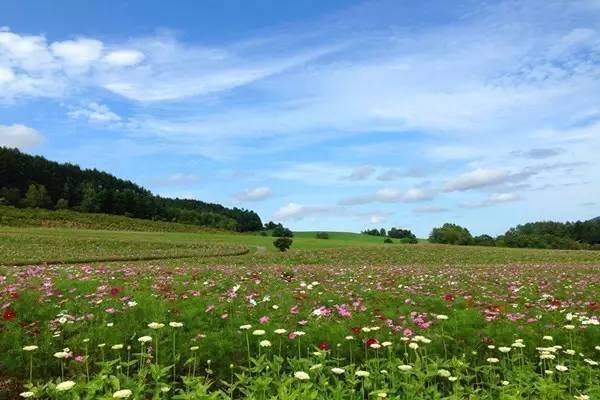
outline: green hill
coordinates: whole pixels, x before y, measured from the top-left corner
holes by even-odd
[[[262,229],[262,222],[257,214],[250,210],[235,208],[228,208],[221,205],[188,199],[166,198],[154,195],[148,190],[134,183],[95,169],[82,169],[77,165],[53,162],[42,157],[25,154],[16,149],[0,147],[0,204],[23,208],[66,209],[85,212],[127,216],[142,219],[168,221],[244,232]]]

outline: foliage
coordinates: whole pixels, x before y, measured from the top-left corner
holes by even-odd
[[[3,382],[15,382],[15,387],[1,393],[7,398],[19,398],[19,393],[30,391],[36,399],[110,399],[131,394],[129,399],[363,399],[367,398],[418,399],[572,399],[597,398],[600,394],[599,351],[600,329],[596,305],[599,287],[593,284],[598,265],[539,264],[536,260],[524,265],[505,264],[479,265],[453,264],[446,252],[470,253],[551,254],[558,260],[566,254],[576,257],[586,253],[532,250],[425,245],[424,260],[431,260],[432,250],[441,252],[432,266],[410,261],[399,265],[399,256],[422,246],[390,246],[382,252],[382,244],[371,249],[334,249],[317,265],[304,265],[293,261],[294,253],[274,253],[277,259],[250,257],[229,262],[173,261],[56,266],[35,264],[26,268],[0,267],[0,302],[5,306],[0,317],[0,360]],[[392,253],[388,260],[376,257]],[[309,254],[313,260],[321,251]]]
[[[294,237],[293,233],[290,229],[285,227],[281,224],[277,224],[272,230],[272,236],[275,237]]]
[[[491,236],[486,234],[484,234],[477,236],[473,237],[473,241],[472,244],[480,246],[493,246],[497,245],[495,239]]]
[[[380,229],[371,229],[362,231],[361,233],[367,235],[376,236],[380,236],[384,237],[387,236],[387,233],[384,227]]]
[[[393,242],[394,241],[390,238],[385,238],[383,242],[385,244],[392,244]]]
[[[409,230],[408,229],[396,228],[392,227],[388,232],[388,236],[392,238],[403,239],[403,238],[414,239],[416,240],[416,236]]]
[[[279,251],[283,252],[288,250],[291,246],[293,241],[290,237],[284,236],[282,237],[278,237],[275,241],[274,239],[273,244]]]
[[[445,223],[442,227],[434,228],[430,234],[429,241],[433,243],[449,244],[460,245],[468,245],[472,243],[472,237],[469,231],[465,228],[458,225],[449,223]]]
[[[256,231],[261,229],[262,223],[258,215],[253,211],[236,208],[227,208],[221,205],[186,199],[173,199],[156,196],[147,190],[129,181],[119,179],[107,173],[96,170],[82,169],[76,165],[53,162],[39,156],[32,156],[22,153],[18,150],[0,147],[0,204],[25,207],[55,208],[66,208],[79,211],[120,215],[139,218],[191,224],[240,231]]]
[[[329,239],[329,237],[330,237],[328,232],[317,232],[315,235],[316,238],[319,239]]]

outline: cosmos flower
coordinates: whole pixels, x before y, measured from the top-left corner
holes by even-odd
[[[294,373],[294,377],[297,379],[302,380],[309,380],[310,378],[309,374],[303,371],[298,371]]]
[[[69,380],[60,383],[56,385],[56,390],[59,391],[67,391],[71,389],[76,385],[74,381]]]
[[[123,389],[115,392],[112,397],[115,398],[128,398],[132,395],[132,391],[128,389]]]
[[[138,338],[138,342],[143,343],[149,342],[152,341],[152,337],[148,336],[143,336]]]

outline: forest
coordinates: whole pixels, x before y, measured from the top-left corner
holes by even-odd
[[[53,162],[43,157],[28,155],[16,149],[0,147],[0,204],[18,207],[53,209],[66,209],[85,212],[111,214],[153,220],[183,223],[242,232],[261,230],[262,222],[258,214],[253,211],[239,208],[228,208],[221,205],[191,199],[167,198],[155,195],[148,190],[134,183],[95,169],[83,169],[74,164]]]

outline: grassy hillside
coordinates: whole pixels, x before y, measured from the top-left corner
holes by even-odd
[[[0,206],[0,225],[16,227],[53,227],[85,229],[125,231],[173,232],[200,232],[215,231],[208,228],[204,228],[194,225],[148,220],[114,215],[94,213],[88,213],[66,210],[62,210],[52,211],[38,208],[34,209],[29,208],[23,209],[5,206]]]
[[[257,235],[222,232],[211,233],[205,232],[194,233],[178,232],[136,232],[51,228],[24,228],[0,226],[0,264],[35,264],[43,262],[81,262],[162,258],[169,259],[161,262],[177,266],[182,264],[181,257],[196,257],[188,262],[210,265],[237,264],[313,265],[317,264],[332,265],[460,265],[526,263],[531,264],[600,264],[600,253],[592,251],[573,251],[442,245],[423,243],[413,245],[405,244],[384,244],[376,238],[353,234],[333,234],[331,239],[326,240],[313,238],[310,233],[299,233],[295,239],[290,252],[280,253],[272,245],[274,238]],[[251,253],[241,258],[213,259],[206,261],[206,256],[239,254],[248,248]]]

